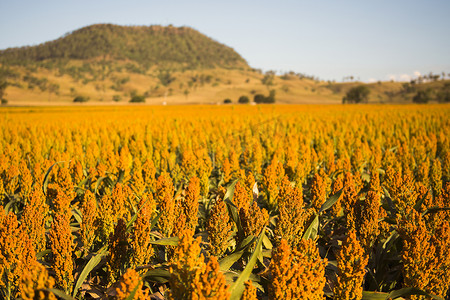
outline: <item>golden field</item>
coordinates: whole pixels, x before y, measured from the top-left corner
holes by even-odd
[[[0,109],[0,299],[106,299],[359,299],[445,299],[450,285],[450,104],[432,105],[302,105],[158,106],[19,107]]]

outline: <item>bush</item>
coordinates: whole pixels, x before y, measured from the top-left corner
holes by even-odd
[[[275,90],[271,90],[268,97],[266,97],[265,102],[266,103],[275,103],[275,95],[276,91]]]
[[[141,95],[134,95],[129,102],[132,103],[145,103],[145,96]]]
[[[367,86],[361,85],[351,88],[342,99],[343,103],[355,103],[368,102],[368,98],[370,93],[370,89]]]
[[[262,94],[256,94],[254,97],[254,102],[258,104],[263,103],[264,103],[265,99],[265,96]]]
[[[5,105],[8,104],[8,100],[6,99],[1,99],[1,105]]]
[[[242,96],[238,99],[238,103],[242,104],[246,104],[250,102],[249,98],[246,96]]]
[[[231,99],[227,99],[229,98],[225,99],[224,99],[223,103],[225,104],[229,104],[232,103]]]
[[[271,90],[268,97],[265,96],[261,94],[256,94],[254,97],[254,102],[258,104],[265,103],[275,103],[275,90]]]
[[[114,95],[113,97],[113,101],[118,102],[122,100],[122,97],[119,95]]]
[[[419,90],[413,98],[413,102],[416,103],[425,103],[429,102],[430,99],[431,101],[431,90],[421,90],[420,92]]]
[[[82,96],[76,96],[73,101],[73,102],[80,103],[86,102],[90,99],[88,97]]]

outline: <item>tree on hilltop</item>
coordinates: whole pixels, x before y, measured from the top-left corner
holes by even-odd
[[[360,103],[364,102],[367,103],[370,92],[370,90],[367,86],[361,85],[351,88],[342,99],[343,103]]]

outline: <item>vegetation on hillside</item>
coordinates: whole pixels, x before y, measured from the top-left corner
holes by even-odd
[[[60,38],[40,45],[18,48],[12,48],[0,51],[0,63],[11,65],[24,65],[35,62],[58,63],[67,59],[84,60],[99,59],[105,62],[111,60],[126,60],[138,63],[142,68],[147,69],[153,66],[163,67],[208,68],[217,67],[230,68],[247,67],[245,60],[232,49],[211,39],[189,27],[157,26],[123,26],[108,24],[98,24],[79,29]]]

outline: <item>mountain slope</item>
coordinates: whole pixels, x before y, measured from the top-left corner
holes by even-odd
[[[8,49],[0,51],[0,62],[9,65],[20,65],[51,60],[87,60],[97,58],[115,60],[127,60],[135,62],[147,69],[154,66],[163,67],[182,67],[191,69],[220,67],[221,68],[235,68],[248,67],[246,61],[236,52],[231,48],[219,43],[189,27],[137,26],[123,26],[108,24],[98,24],[79,29],[56,40],[35,46]]]

